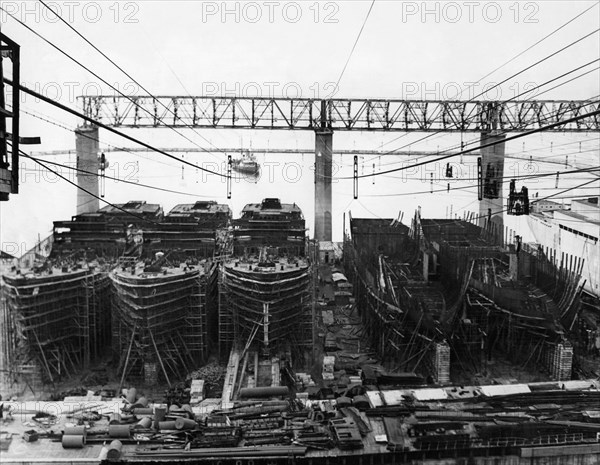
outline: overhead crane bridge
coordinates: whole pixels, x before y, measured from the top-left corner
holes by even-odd
[[[600,132],[600,101],[562,100],[485,101],[358,99],[310,99],[186,96],[81,96],[79,100],[85,116],[112,127],[133,128],[157,128],[161,127],[219,129],[306,130],[315,132],[315,240],[330,241],[332,237],[332,192],[331,188],[333,133],[339,131],[422,132],[463,132],[480,133],[481,146],[495,142],[495,145],[480,148],[483,169],[493,174],[500,186],[498,198],[483,198],[480,203],[480,216],[484,217],[491,211],[491,219],[502,227],[502,213],[492,213],[503,211],[502,180],[504,174],[505,138],[507,133],[524,132],[554,124],[552,132]],[[80,127],[77,138],[78,168],[97,173],[98,136],[97,127]],[[98,184],[92,176],[80,175],[80,182],[86,189]],[[97,199],[77,202],[89,211],[97,207]],[[81,138],[81,131],[96,133],[92,138]]]

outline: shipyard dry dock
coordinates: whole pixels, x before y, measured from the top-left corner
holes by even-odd
[[[182,462],[348,464],[406,463],[453,464],[596,464],[600,458],[600,395],[595,348],[580,342],[595,310],[581,305],[581,258],[555,255],[498,232],[491,223],[481,228],[468,217],[453,220],[423,218],[418,210],[409,225],[390,219],[350,218],[350,229],[343,244],[307,242],[303,215],[297,205],[268,199],[245,206],[239,218],[231,219],[228,208],[209,201],[183,205],[164,215],[161,206],[135,202],[119,205],[125,212],[106,209],[56,224],[52,259],[33,273],[12,271],[3,279],[3,325],[10,330],[11,372],[37,387],[57,382],[79,369],[99,363],[107,350],[116,380],[91,388],[86,397],[69,397],[56,402],[4,402],[0,438],[3,463],[177,463]]]

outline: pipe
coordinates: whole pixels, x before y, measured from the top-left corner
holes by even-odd
[[[111,424],[113,425],[109,425],[109,437],[114,438],[130,438],[131,432],[129,425],[121,425]]]
[[[179,430],[182,430],[195,429],[198,425],[195,420],[188,419],[180,417],[175,420],[175,428]]]
[[[136,426],[142,428],[150,428],[152,424],[152,422],[151,418],[147,417],[143,418],[138,422]]]
[[[158,423],[159,430],[174,430],[176,429],[175,424],[177,422],[173,421],[163,421]]]
[[[72,435],[77,436],[75,435],[80,435],[86,437],[87,435],[87,429],[83,426],[73,426],[71,427],[65,427],[63,433],[63,435],[71,436]]]
[[[62,435],[62,444],[63,448],[68,449],[79,449],[84,447],[85,443],[85,439],[83,435]]]

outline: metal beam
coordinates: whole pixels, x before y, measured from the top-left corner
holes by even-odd
[[[521,132],[538,128],[599,110],[600,102],[575,100],[513,101],[466,101],[359,99],[312,99],[164,96],[83,96],[78,98],[86,116],[115,127],[150,128],[170,126],[174,127],[307,130],[417,132],[484,132],[494,129],[509,132]],[[554,132],[579,132],[600,131],[600,117],[596,115],[550,130]]]
[[[333,155],[348,156],[401,156],[409,158],[418,158],[427,156],[450,155],[460,155],[460,152],[454,151],[409,151],[405,150],[401,151],[394,151],[361,149],[339,150],[333,150]],[[208,149],[196,147],[189,148],[175,147],[159,147],[159,150],[169,153],[203,153],[226,154],[234,154],[241,151],[240,147],[234,148],[220,148]],[[314,148],[310,149],[296,148],[298,149],[280,148],[252,148],[254,154],[293,154],[314,155]],[[107,147],[98,149],[100,152],[109,153],[113,152],[148,153],[153,153],[149,149],[141,147]],[[73,149],[60,149],[58,150],[30,152],[32,157],[50,156],[70,155],[78,153]],[[532,160],[537,161],[539,159],[527,157],[527,152],[523,152],[523,156],[505,155],[505,159],[512,159],[528,161]],[[565,166],[576,166],[571,163],[567,163],[563,160],[550,160],[543,160],[544,163]],[[480,157],[480,152],[471,152],[463,155],[466,158]]]
[[[348,150],[332,150],[333,155],[342,155],[346,156],[351,155],[380,156],[404,156],[409,157],[432,156],[440,155],[440,151],[425,151],[421,150],[409,151],[393,151],[365,149],[350,149]],[[189,148],[177,147],[159,147],[159,150],[171,153],[203,153],[226,154],[233,154],[247,150],[238,147],[230,148],[205,148],[193,147]],[[298,154],[315,155],[315,148],[252,148],[254,154]],[[100,152],[108,153],[113,152],[135,152],[152,153],[152,151],[143,147],[107,147],[99,148]],[[42,151],[31,152],[30,155],[35,157],[40,156],[54,156],[76,154],[76,150],[72,149],[58,149],[60,150]],[[460,155],[459,151],[443,151],[444,156],[448,154]],[[480,156],[475,151],[464,155],[466,157]]]

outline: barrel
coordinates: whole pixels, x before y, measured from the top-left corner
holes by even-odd
[[[163,421],[158,423],[159,430],[174,430],[176,429],[175,424],[177,422],[173,421]]]
[[[197,424],[195,420],[193,420],[180,417],[175,420],[175,428],[179,430],[182,430],[195,429],[197,425]]]
[[[83,426],[73,426],[69,427],[65,427],[63,433],[65,435],[69,436],[73,435],[75,436],[80,435],[86,437],[87,435],[87,429]]]
[[[70,449],[83,448],[85,443],[85,439],[83,435],[64,435],[63,433],[62,440],[62,446],[66,449]]]
[[[112,413],[109,418],[109,424],[120,424],[121,422],[121,415],[118,413]]]
[[[145,428],[150,428],[152,424],[152,422],[151,418],[147,417],[146,417],[144,418],[143,418],[138,422],[136,426],[138,427]]]
[[[135,401],[137,396],[137,392],[136,388],[133,387],[129,389],[126,396],[127,401],[131,404],[133,404]]]
[[[114,438],[129,438],[131,434],[131,431],[129,425],[120,425],[112,424],[110,425],[109,426],[109,437]]]
[[[107,455],[107,459],[112,460],[116,460],[120,458],[122,448],[122,444],[121,441],[117,440],[113,440],[110,444],[108,448]]]

